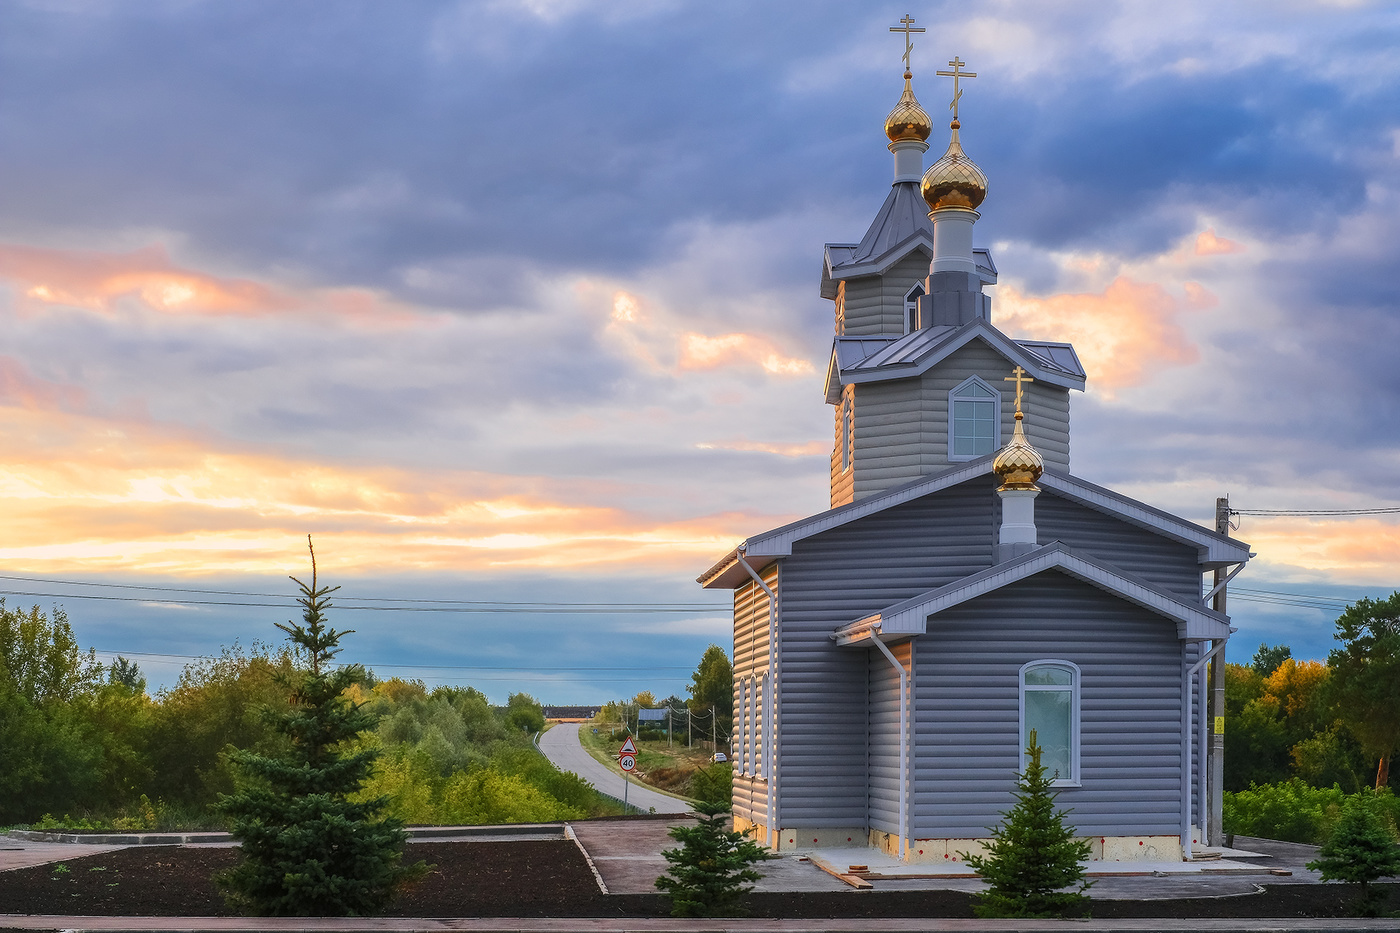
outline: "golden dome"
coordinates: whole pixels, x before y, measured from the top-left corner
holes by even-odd
[[[1004,481],[998,490],[1038,490],[1035,482],[1043,472],[1043,458],[1029,443],[1025,436],[1022,425],[1023,414],[1018,410],[1015,414],[1015,424],[1012,440],[994,457],[992,469]]]
[[[959,133],[960,123],[955,119],[951,124],[952,133],[949,145],[943,156],[929,167],[922,178],[921,193],[931,212],[946,207],[956,207],[976,209],[986,197],[988,184],[985,174],[964,152],[960,144]]]
[[[907,70],[904,74],[905,84],[903,93],[898,103],[888,116],[885,123],[885,131],[889,139],[893,142],[908,140],[926,141],[930,135],[933,127],[931,119],[925,110],[919,104],[912,91],[911,82],[912,74]]]

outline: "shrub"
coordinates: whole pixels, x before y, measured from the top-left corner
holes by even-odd
[[[668,834],[682,844],[679,849],[664,850],[662,854],[670,864],[668,872],[656,880],[655,885],[670,897],[674,917],[704,917],[737,916],[744,912],[740,900],[753,888],[746,883],[759,880],[761,875],[750,866],[769,857],[764,850],[740,832],[726,829],[730,805],[725,803],[701,803],[696,806],[698,822],[697,826],[676,826]]]
[[[1085,892],[1094,882],[1085,882],[1082,862],[1091,855],[1090,843],[1075,838],[1073,830],[1063,822],[1069,811],[1054,809],[1055,797],[1041,761],[1042,752],[1033,729],[1029,736],[1027,768],[1017,776],[1016,804],[992,833],[986,856],[959,854],[991,887],[977,894],[974,910],[979,918],[1049,918],[1083,914],[1088,907]],[[1077,890],[1062,890],[1077,885]]]
[[[1222,824],[1224,832],[1308,844],[1316,844],[1326,838],[1341,813],[1345,797],[1340,787],[1314,788],[1297,778],[1274,784],[1251,784],[1247,790],[1224,794]]]
[[[693,798],[706,803],[729,803],[732,799],[732,766],[726,762],[718,762],[697,770],[690,777],[690,794]]]
[[[1369,886],[1381,878],[1400,874],[1400,849],[1395,845],[1393,833],[1388,829],[1377,802],[1377,795],[1364,792],[1347,800],[1340,819],[1327,842],[1320,848],[1319,859],[1307,864],[1307,868],[1320,871],[1323,881],[1336,880],[1360,884],[1361,895],[1357,908],[1362,916],[1379,916],[1386,892]]]

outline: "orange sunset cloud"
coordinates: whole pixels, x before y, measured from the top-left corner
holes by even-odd
[[[1322,520],[1292,517],[1250,518],[1248,528],[1240,532],[1262,557],[1266,557],[1271,564],[1281,564],[1338,578],[1350,583],[1392,586],[1396,585],[1395,554],[1400,551],[1400,524],[1380,518],[1357,518],[1341,520]]]
[[[1041,298],[1026,295],[1009,285],[1000,286],[997,301],[998,326],[1019,337],[1072,342],[1096,386],[1109,391],[1144,383],[1153,366],[1193,364],[1199,352],[1177,320],[1182,313],[1214,305],[1214,295],[1196,283],[1186,283],[1184,301],[1176,298],[1160,285],[1119,276],[1102,293],[1064,294]]]
[[[175,266],[163,245],[155,245],[125,253],[47,249],[14,245],[0,245],[0,278],[14,283],[21,308],[32,311],[48,307],[71,307],[110,313],[124,301],[134,301],[154,310],[174,314],[259,315],[290,311],[322,310],[345,315],[363,315],[372,312],[381,317],[401,317],[405,312],[363,289],[334,289],[298,294],[250,280],[217,276]]]
[[[342,572],[611,567],[655,571],[690,570],[732,547],[743,531],[787,518],[723,513],[687,519],[651,515],[604,503],[616,492],[608,484],[462,471],[343,465],[217,448],[201,438],[140,423],[122,423],[44,409],[0,408],[0,436],[11,439],[0,456],[0,504],[7,518],[0,558],[11,571],[45,573],[114,569],[181,574],[280,571],[306,532],[315,533],[332,565]],[[28,437],[46,440],[35,449],[13,440]]]

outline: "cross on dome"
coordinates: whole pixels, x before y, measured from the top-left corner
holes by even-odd
[[[962,91],[960,87],[960,78],[976,78],[976,73],[966,72],[959,70],[968,63],[961,61],[960,57],[957,56],[947,64],[954,70],[950,71],[937,71],[935,75],[953,77],[954,96],[949,106],[953,111],[953,119],[956,124],[959,119],[959,101],[962,95]]]
[[[1013,371],[1013,376],[1005,377],[1004,381],[1016,381],[1015,414],[1019,419],[1022,414],[1023,383],[1035,382],[1035,380],[1027,375],[1025,370],[1018,364]]]
[[[889,32],[902,32],[905,36],[905,49],[903,57],[906,72],[911,71],[911,57],[912,45],[910,33],[925,33],[925,27],[914,27],[915,19],[907,12],[904,17],[899,21],[901,25],[889,27]]]

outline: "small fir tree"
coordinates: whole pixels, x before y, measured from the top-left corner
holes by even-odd
[[[745,913],[740,900],[753,888],[747,883],[757,881],[762,876],[750,866],[769,857],[765,851],[742,833],[725,828],[731,805],[727,802],[700,803],[696,806],[698,825],[674,827],[668,834],[682,844],[679,849],[665,850],[662,854],[670,864],[667,874],[657,879],[655,885],[670,897],[674,917],[704,917],[739,916]]]
[[[1377,811],[1374,791],[1366,790],[1347,801],[1340,819],[1327,842],[1319,850],[1320,859],[1307,863],[1307,869],[1320,871],[1323,881],[1341,881],[1360,884],[1362,891],[1356,910],[1362,916],[1379,916],[1387,894],[1384,889],[1371,887],[1372,883],[1382,878],[1400,874],[1400,852],[1389,829]]]
[[[1064,821],[1070,810],[1055,810],[1055,794],[1041,762],[1042,752],[1033,729],[1029,736],[1026,769],[1017,776],[1016,804],[993,830],[986,856],[960,855],[991,887],[976,895],[975,912],[980,918],[1048,918],[1087,914],[1089,898],[1084,893],[1094,882],[1086,882],[1082,862],[1092,854],[1089,843],[1076,838]],[[1077,890],[1063,890],[1078,885]]]
[[[359,665],[330,668],[343,634],[327,625],[328,596],[338,588],[318,587],[313,548],[311,585],[292,577],[302,592],[303,622],[278,624],[310,665],[283,681],[290,691],[290,710],[284,713],[266,712],[269,722],[290,739],[290,752],[279,758],[239,750],[230,756],[243,777],[239,793],[223,797],[216,808],[227,817],[232,836],[242,844],[240,862],[217,878],[233,905],[262,916],[352,916],[370,914],[388,903],[399,885],[427,869],[423,862],[407,868],[401,862],[406,835],[401,821],[378,816],[388,802],[386,797],[358,803],[350,801],[369,774],[376,750],[347,751],[346,743],[375,725],[377,717],[344,697],[345,688],[365,680],[367,672]]]

